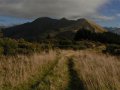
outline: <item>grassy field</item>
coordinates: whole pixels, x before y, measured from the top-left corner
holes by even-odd
[[[0,90],[120,90],[120,58],[108,55],[101,54],[96,52],[88,51],[81,51],[63,50],[61,51],[50,51],[49,53],[43,52],[39,54],[35,54],[30,56],[23,56],[7,57],[1,56],[0,59]]]

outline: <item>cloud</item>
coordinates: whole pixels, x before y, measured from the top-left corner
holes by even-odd
[[[116,17],[114,16],[108,16],[100,15],[96,15],[98,16],[94,16],[93,20],[94,19],[102,21],[110,21],[116,19]]]
[[[120,17],[120,13],[119,13],[115,15],[118,17]]]
[[[105,4],[110,0],[0,0],[0,15],[7,15],[19,17],[28,17],[26,18],[38,17],[47,16],[57,18],[65,17],[69,18],[78,17],[83,17],[88,16],[99,12],[96,11],[103,5]]]

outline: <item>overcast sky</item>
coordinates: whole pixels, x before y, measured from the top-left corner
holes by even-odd
[[[120,6],[120,0],[0,0],[0,24],[16,24],[26,22],[34,19],[40,17],[45,17],[60,18],[65,17],[69,19],[72,19],[85,18],[83,17],[91,19],[102,25],[107,26],[116,26],[120,27],[120,10],[119,12]]]

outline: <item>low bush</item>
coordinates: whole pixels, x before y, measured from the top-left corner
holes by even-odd
[[[0,54],[3,55],[10,55],[25,54],[31,54],[35,52],[39,52],[41,49],[40,50],[40,45],[35,43],[31,43],[24,40],[23,39],[17,40],[12,39],[8,38],[3,38],[5,39],[0,39]]]
[[[112,44],[108,45],[107,46],[105,52],[107,52],[114,55],[120,55],[120,45]]]

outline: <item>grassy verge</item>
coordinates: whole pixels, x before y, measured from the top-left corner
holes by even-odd
[[[48,76],[43,80],[42,81],[40,85],[39,83],[39,86],[37,90],[65,90],[68,84],[68,79],[69,79],[68,75],[68,71],[67,62],[63,56],[59,61],[57,65],[56,65],[52,71],[53,72],[50,72]]]
[[[61,51],[51,51],[47,53],[36,54],[32,56],[26,56],[6,57],[0,57],[0,90],[120,90],[120,58],[118,57],[114,57],[109,55],[105,55],[101,53],[88,50],[80,51],[67,50],[63,50]]]
[[[43,73],[50,67],[53,62],[55,62],[56,58],[56,53],[51,51],[50,53],[42,53],[38,55],[39,54],[36,54],[32,56],[27,57],[27,56],[10,57],[1,57],[0,62],[0,90],[22,90],[20,89],[24,90],[24,88],[26,88],[32,84],[30,83],[32,83],[36,82],[36,78],[37,79],[43,75],[42,73]],[[37,75],[38,73],[42,75]],[[28,90],[27,88],[26,90]]]
[[[79,52],[77,56],[76,54],[75,63],[76,66],[75,67],[78,73],[80,78],[81,78],[83,83],[86,88],[85,90],[120,90],[120,60],[116,58],[111,56],[107,56],[102,54],[91,53],[87,52]]]

